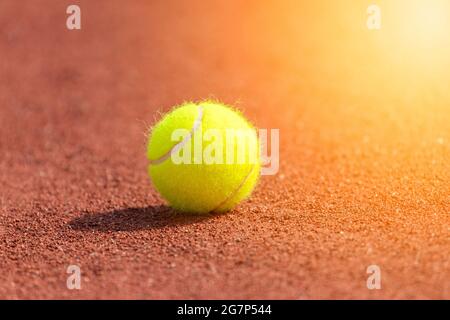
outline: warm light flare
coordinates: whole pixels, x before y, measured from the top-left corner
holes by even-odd
[[[382,4],[383,20],[382,28],[377,38],[377,50],[391,72],[394,71],[400,82],[409,82],[412,76],[417,81],[427,84],[431,81],[438,83],[442,82],[444,77],[447,78],[450,66],[450,1],[442,0],[412,0],[407,1],[392,1]]]
[[[401,14],[402,18],[398,18],[399,28],[399,34],[405,41],[410,41],[408,44],[414,49],[439,49],[447,46],[450,38],[450,2],[441,0],[427,1],[410,1],[401,8],[398,9],[397,15]]]

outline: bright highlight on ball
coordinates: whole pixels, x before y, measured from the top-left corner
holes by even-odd
[[[230,210],[251,194],[258,180],[260,172],[260,150],[256,130],[242,115],[221,103],[210,101],[205,101],[200,103],[186,103],[176,108],[164,116],[153,128],[149,139],[147,156],[150,161],[149,174],[155,187],[173,208],[182,212],[195,213],[224,212]]]

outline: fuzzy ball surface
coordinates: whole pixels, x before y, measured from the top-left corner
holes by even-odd
[[[213,101],[205,101],[198,103],[189,102],[176,107],[168,113],[153,127],[149,138],[147,156],[150,162],[148,170],[151,179],[156,189],[174,209],[182,212],[202,214],[212,212],[225,212],[231,209],[244,199],[250,196],[259,178],[260,172],[260,150],[258,138],[255,128],[237,111],[221,103]]]

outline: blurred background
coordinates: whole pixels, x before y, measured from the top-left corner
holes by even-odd
[[[143,1],[19,1],[0,1],[0,270],[0,298],[328,298],[449,298],[450,245],[449,190],[450,128],[450,3],[444,0],[380,1]],[[147,129],[167,110],[183,101],[216,98],[237,107],[260,128],[280,128],[280,173],[262,178],[253,198],[227,215],[202,218],[180,217],[166,207],[147,179],[145,154]],[[65,286],[68,264],[80,265],[83,272],[83,291],[69,291]],[[372,264],[381,266],[383,289],[370,291],[366,286],[366,267]],[[66,8],[74,3],[81,7],[82,30],[66,29]],[[381,30],[367,29],[367,8],[374,3],[381,9]]]

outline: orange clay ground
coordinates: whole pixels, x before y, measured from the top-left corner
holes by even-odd
[[[430,70],[419,58],[417,68],[411,67],[414,57],[379,45],[389,30],[369,31],[365,25],[367,3],[323,1],[314,5],[293,1],[130,1],[76,1],[82,9],[82,31],[68,31],[65,26],[67,6],[74,1],[42,1],[27,4],[12,0],[2,0],[0,10],[0,298],[96,298],[182,299],[189,298],[333,299],[450,298],[450,219],[449,214],[450,104],[448,63]],[[215,98],[238,107],[258,128],[280,128],[280,170],[276,176],[263,176],[251,199],[227,214],[198,217],[177,214],[167,207],[153,188],[147,175],[146,132],[162,113],[182,101]],[[81,290],[67,290],[67,266],[79,265],[82,272]],[[381,270],[381,290],[368,290],[366,268],[375,263]],[[428,61],[436,61],[430,49]]]

